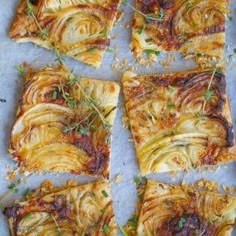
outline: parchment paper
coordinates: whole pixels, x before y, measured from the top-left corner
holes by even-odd
[[[8,190],[9,181],[6,180],[7,166],[12,168],[17,165],[8,156],[7,151],[9,140],[10,131],[15,119],[15,115],[18,101],[22,90],[22,78],[21,80],[15,67],[25,61],[39,68],[53,62],[55,58],[52,52],[35,46],[31,43],[23,44],[19,44],[9,39],[8,34],[9,27],[13,18],[19,0],[0,0],[0,98],[8,101],[5,103],[0,103],[0,195]],[[125,224],[127,220],[132,214],[135,208],[136,200],[136,192],[133,177],[139,173],[136,161],[133,143],[127,141],[131,136],[130,132],[123,128],[121,119],[122,115],[121,109],[119,109],[115,122],[113,134],[111,176],[111,181],[117,174],[122,176],[121,182],[117,184],[112,183],[112,190],[116,219],[119,224]],[[204,176],[207,179],[216,181],[221,184],[236,185],[236,163],[231,163],[220,168],[214,172],[200,174],[196,170],[188,175],[181,173],[177,176],[165,174],[152,175],[156,180],[171,183],[179,183],[184,179],[188,182],[193,182],[200,179]],[[123,71],[116,72],[109,67],[114,63],[114,57],[113,53],[106,53],[101,69],[95,69],[72,59],[65,59],[70,68],[74,70],[75,74],[92,78],[106,79],[120,81]],[[112,41],[112,49],[118,44],[118,56],[120,61],[127,59],[130,67],[134,63],[134,59],[129,49],[130,37],[130,29],[124,29],[124,24],[128,23],[131,17],[131,11],[122,5],[125,10],[126,17],[119,23],[115,27],[112,34],[113,36],[118,35],[118,38]],[[30,177],[26,184],[21,185],[19,192],[8,199],[8,203],[20,196],[28,188],[37,188],[42,181],[48,179],[53,180],[57,186],[69,179],[75,179],[85,183],[92,178],[84,177],[80,177],[67,174],[39,176],[35,175]],[[147,68],[140,65],[136,73],[147,74],[166,72],[181,70],[195,67],[194,63],[190,61],[184,61],[179,59],[172,64],[170,69],[165,69],[157,63],[151,67]],[[230,53],[236,46],[236,0],[232,4],[232,14],[233,20],[227,23],[227,41],[229,46],[226,49],[226,53]],[[236,68],[233,67],[228,69],[227,78],[228,93],[230,98],[233,116],[236,117]],[[8,236],[8,226],[5,218],[0,212],[0,236]],[[123,96],[121,93],[119,107],[123,108]],[[162,53],[161,58],[167,56]]]

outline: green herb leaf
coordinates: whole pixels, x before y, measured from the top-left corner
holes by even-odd
[[[178,222],[178,228],[181,229],[184,225],[186,221],[185,218],[181,217],[179,221]]]
[[[112,53],[113,51],[113,49],[112,48],[108,48],[107,47],[106,52]]]
[[[158,51],[150,49],[145,49],[147,50],[143,50],[149,55],[154,54],[154,55],[159,56],[160,55],[160,51]]]
[[[205,101],[207,101],[211,100],[214,95],[214,91],[210,90],[208,90],[204,93],[204,97]]]
[[[136,176],[134,178],[134,183],[137,185],[139,185],[146,182],[147,181],[146,177],[142,177]]]
[[[138,30],[137,31],[137,32],[139,35],[142,34],[146,27],[146,24],[142,24],[144,25]]]
[[[28,188],[27,188],[24,193],[23,195],[25,199],[31,192],[32,191]]]
[[[16,194],[18,191],[18,187],[17,189],[16,184],[12,183],[8,186],[8,189],[15,192]]]
[[[175,104],[172,103],[167,105],[167,109],[172,110],[170,109],[175,109]]]
[[[31,15],[35,14],[35,8],[32,3],[28,0],[27,0],[26,5],[27,3],[27,15],[29,16],[33,16]]]
[[[105,198],[109,197],[108,193],[104,190],[102,190],[102,193]]]
[[[128,235],[125,231],[124,227],[120,225],[118,225],[118,227],[123,236],[128,236]]]
[[[178,88],[170,85],[169,84],[168,88],[171,92],[175,92],[177,89]]]
[[[110,232],[110,229],[108,225],[105,224],[103,227],[104,232],[107,234],[111,233]]]
[[[23,77],[25,73],[25,68],[21,65],[19,65],[15,68],[17,68],[17,72],[18,71],[20,76]]]
[[[138,217],[136,216],[134,216],[128,220],[128,222],[133,230],[136,230],[137,228]]]
[[[101,209],[100,211],[104,214],[106,211],[106,209]]]
[[[27,214],[22,218],[24,221],[30,219],[32,217],[32,213],[29,213]]]
[[[189,1],[191,0],[187,1],[186,8],[187,6],[187,9],[191,8],[193,5],[193,1]]]
[[[91,48],[86,51],[88,52],[94,52],[98,49],[96,48]]]
[[[56,100],[57,98],[57,91],[56,90],[54,91],[53,92],[51,96],[53,100]]]

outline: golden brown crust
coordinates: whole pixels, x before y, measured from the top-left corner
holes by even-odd
[[[83,174],[95,176],[102,176],[106,178],[109,176],[109,169],[111,146],[110,140],[111,131],[106,129],[98,116],[85,101],[80,89],[77,84],[69,87],[69,74],[61,67],[56,68],[46,68],[39,70],[31,70],[26,74],[23,95],[20,101],[17,118],[12,130],[11,136],[11,140],[10,154],[18,163],[28,171],[49,171],[70,172],[76,174]],[[119,87],[115,82],[94,80],[85,78],[80,78],[79,84],[96,105],[100,112],[104,117],[106,122],[112,127],[116,111],[119,92]],[[65,98],[65,94],[68,94],[71,101],[71,105]],[[62,85],[64,92],[60,89]],[[70,106],[76,104],[75,108]],[[56,93],[55,97],[52,96]]]
[[[34,7],[36,17],[42,29],[47,31],[51,43],[55,44],[60,52],[83,62],[96,67],[100,67],[104,51],[110,44],[110,40],[109,35],[112,29],[120,3],[120,0],[113,1],[109,0],[97,1],[93,0],[89,1],[79,0],[74,1],[70,0],[61,1],[57,0],[39,0],[37,1],[31,1]],[[51,47],[40,32],[39,28],[33,18],[27,14],[27,7],[26,0],[22,0],[17,10],[17,14],[12,24],[9,35],[13,39],[19,42],[33,42],[47,48]]]
[[[147,185],[143,203],[138,223],[137,235],[147,236],[151,235],[156,236],[168,235],[166,236],[179,235],[230,235],[233,228],[236,215],[235,211],[236,205],[236,198],[204,190],[200,190],[196,187],[184,185],[180,186],[176,186],[160,183],[150,180]]]
[[[206,165],[214,165],[235,160],[235,143],[233,131],[233,127],[226,93],[225,78],[223,74],[219,72],[215,73],[211,85],[212,97],[206,102],[204,97],[213,74],[212,70],[194,70],[196,71],[180,72],[170,74],[147,76],[138,76],[132,73],[127,72],[123,78],[123,84],[127,111],[135,143],[138,161],[143,175],[153,172],[160,172],[184,170],[188,170]]]
[[[14,205],[6,208],[4,212],[8,219],[10,230],[12,236],[35,235],[84,235],[103,236],[108,235],[112,236],[117,234],[117,231],[112,203],[110,187],[107,182],[97,182],[89,184],[75,185],[75,184],[57,188],[48,183],[37,190],[30,196],[28,197],[27,201],[15,203]]]
[[[146,1],[136,0],[136,8],[148,16],[156,18],[158,20],[152,20],[137,13],[134,14],[133,28],[132,33],[132,49],[136,57],[138,57],[147,50],[161,51],[177,51],[183,53],[188,58],[195,58],[198,63],[207,65],[215,59],[219,60],[223,58],[225,39],[225,18],[228,13],[228,0],[161,0],[150,0]]]

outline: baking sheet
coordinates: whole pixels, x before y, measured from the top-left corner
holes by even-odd
[[[18,78],[18,73],[15,67],[25,61],[39,68],[53,62],[55,58],[52,52],[41,48],[36,48],[32,43],[22,44],[18,44],[8,38],[8,30],[16,10],[18,0],[0,0],[0,87],[0,98],[8,101],[5,103],[0,103],[0,195],[7,191],[9,182],[6,178],[8,167],[13,168],[17,165],[8,156],[7,152],[10,130],[14,122],[17,103],[22,91],[22,79]],[[114,204],[116,219],[119,224],[125,224],[127,220],[132,214],[135,208],[136,200],[136,192],[133,177],[139,173],[135,157],[134,147],[132,143],[127,141],[131,136],[130,132],[124,129],[122,125],[122,117],[123,97],[121,93],[119,104],[119,108],[115,123],[113,134],[111,176],[111,181],[117,175],[121,175],[122,178],[120,183],[112,183],[112,193]],[[176,176],[165,174],[150,175],[150,177],[160,181],[171,183],[179,183],[184,179],[188,182],[193,182],[204,177],[210,180],[214,180],[221,184],[225,184],[231,186],[236,185],[236,162],[223,166],[216,171],[200,173],[196,171],[189,174],[185,174],[181,173]],[[69,66],[77,75],[82,76],[120,81],[123,71],[116,72],[110,68],[114,61],[114,53],[106,53],[101,69],[95,69],[85,65],[72,59],[66,59],[66,62]],[[129,68],[134,64],[134,58],[129,50],[130,36],[130,29],[124,29],[124,25],[131,19],[131,11],[123,6],[121,7],[125,9],[125,18],[115,26],[112,36],[118,35],[118,39],[113,39],[111,49],[118,45],[118,57],[120,61],[127,59]],[[86,177],[82,177],[66,174],[52,174],[43,176],[32,175],[26,183],[20,186],[18,193],[11,196],[8,200],[8,203],[20,196],[28,188],[36,188],[44,180],[49,179],[54,181],[57,186],[69,179],[74,179],[82,182],[86,182],[94,179]],[[140,66],[136,72],[149,74],[182,70],[196,67],[192,61],[183,61],[179,59],[172,63],[170,69],[165,69],[157,63],[151,67],[147,68]],[[228,70],[227,77],[227,83],[234,121],[236,117],[236,66],[231,66]],[[227,22],[227,38],[228,46],[225,53],[231,53],[232,49],[236,48],[236,0],[231,3],[233,21]],[[0,236],[9,236],[7,223],[5,218],[0,212]],[[161,58],[167,56],[162,53]],[[234,64],[236,65],[236,61],[234,58]]]

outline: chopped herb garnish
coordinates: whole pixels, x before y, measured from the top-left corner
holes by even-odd
[[[88,52],[94,52],[98,49],[96,48],[91,48],[86,51]]]
[[[146,24],[142,24],[144,25],[138,30],[137,31],[138,34],[142,34],[146,27]]]
[[[57,93],[58,95],[57,91],[53,91],[52,96],[51,96],[53,100],[56,100],[57,98]]]
[[[179,221],[178,222],[178,228],[181,229],[184,225],[186,221],[185,218],[181,217]]]
[[[134,183],[137,185],[139,185],[146,182],[147,178],[146,180],[146,177],[142,177],[136,176],[134,178]]]
[[[106,211],[106,209],[101,209],[102,210],[100,210],[102,214],[103,212],[103,215]]]
[[[112,53],[113,51],[113,49],[112,48],[108,48],[107,47],[106,52]]]
[[[134,216],[128,220],[129,225],[130,225],[133,230],[136,230],[137,228],[138,217],[136,216]]]
[[[8,186],[8,189],[16,193],[18,192],[18,188],[17,188],[16,184],[12,183]]]
[[[105,198],[109,197],[108,193],[104,190],[102,190],[102,193]]]
[[[187,9],[191,8],[193,5],[193,1],[189,1],[191,0],[187,1],[186,8],[187,6]]]
[[[145,49],[147,50],[143,50],[149,55],[152,55],[153,54],[157,56],[161,55],[160,54],[160,51],[158,51],[150,49]]]
[[[25,69],[22,65],[18,65],[17,68],[18,73],[19,72],[20,77],[23,77],[25,73]]]
[[[123,236],[128,236],[128,235],[125,231],[124,227],[120,225],[118,225],[118,227]]]
[[[175,109],[175,104],[172,103],[167,105],[167,109],[172,110],[170,109]]]
[[[205,101],[207,101],[211,100],[214,95],[214,92],[212,90],[208,90],[204,93],[204,97]]]
[[[110,229],[108,225],[105,224],[103,227],[104,232],[107,234],[111,233],[110,232]]]
[[[27,220],[31,218],[32,217],[32,213],[29,213],[27,214],[22,218],[23,220]]]
[[[165,13],[164,9],[161,8],[158,14],[158,16],[156,16],[153,14],[146,14],[141,11],[137,9],[132,5],[130,4],[128,0],[122,0],[122,3],[126,5],[136,13],[137,13],[143,16],[147,22],[152,21],[163,22],[165,18]]]
[[[23,195],[25,199],[31,192],[32,191],[28,188],[27,188],[24,193]]]
[[[170,85],[169,84],[168,88],[171,92],[175,92],[177,89],[178,88]]]

